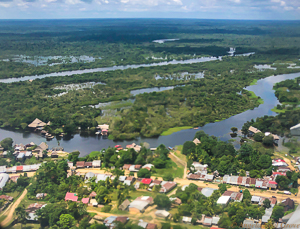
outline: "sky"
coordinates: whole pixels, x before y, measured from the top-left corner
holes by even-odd
[[[0,19],[47,19],[70,18],[188,18],[211,19],[239,19],[262,20],[300,20],[300,0],[208,0],[0,0]]]

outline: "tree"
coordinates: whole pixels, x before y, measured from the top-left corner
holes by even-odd
[[[278,185],[278,189],[281,189],[282,190],[287,188],[289,184],[290,183],[288,178],[285,176],[277,176],[275,180],[276,181]]]
[[[241,131],[245,138],[246,136],[247,135],[249,131],[250,123],[249,124],[248,122],[244,124],[241,130]]]
[[[169,197],[164,194],[158,194],[154,199],[154,204],[155,204],[159,207],[157,208],[162,208],[169,209],[171,206],[171,202],[169,198]]]
[[[266,208],[270,208],[271,204],[270,206],[271,202],[267,197],[263,202],[263,207]]]
[[[182,154],[187,155],[188,155],[195,151],[196,146],[194,142],[190,141],[186,141],[183,145]]]
[[[151,176],[151,172],[147,169],[143,168],[141,169],[137,172],[137,176],[140,178],[150,178]]]
[[[89,218],[88,217],[84,217],[80,222],[79,225],[79,229],[85,229],[90,227],[91,225],[89,222]]]
[[[98,187],[96,191],[97,195],[96,198],[97,202],[103,204],[110,203],[111,197],[110,199],[109,193],[109,189],[108,191],[107,187],[103,186],[99,186],[101,187]]]
[[[258,159],[257,166],[258,166],[262,169],[266,169],[270,167],[271,167],[272,163],[272,160],[270,156],[268,155],[262,155],[261,157],[260,155],[259,161]]]
[[[275,229],[274,222],[273,223],[272,219],[269,219],[267,223],[266,223],[264,228],[267,229]]]
[[[279,222],[277,221],[284,216],[284,207],[279,205],[276,205],[273,209],[272,215],[271,217],[275,222]]]
[[[222,195],[226,190],[227,192],[227,189],[226,184],[219,184],[218,186],[221,193]]]
[[[26,224],[28,215],[28,212],[25,211],[25,206],[23,205],[20,206],[15,209],[15,211],[17,218],[18,222],[21,224],[21,229],[22,227],[22,225],[25,224]]]
[[[264,137],[266,136],[261,132],[257,132],[259,133],[255,133],[253,137],[254,140],[258,142],[262,142]]]
[[[209,136],[202,130],[198,131],[197,131],[194,137],[195,138],[193,139],[198,138],[200,141],[202,137],[207,136]]]
[[[248,189],[245,189],[243,192],[243,201],[247,200],[251,200],[252,199],[252,195],[250,193]]]
[[[263,140],[263,144],[267,146],[273,146],[273,135],[270,134],[270,135],[264,137]]]
[[[77,161],[79,161],[79,157],[80,153],[79,151],[76,151],[72,152],[72,153],[68,155],[68,160],[73,162],[73,164],[76,164]]]
[[[12,138],[7,138],[3,139],[0,143],[0,145],[5,149],[3,150],[7,150],[11,148],[12,148],[13,140]]]
[[[58,224],[58,226],[59,224],[61,228],[66,229],[72,228],[75,224],[76,222],[74,218],[74,217],[69,214],[62,214],[59,219]]]
[[[218,223],[218,226],[221,228],[231,228],[232,224],[232,223],[230,219],[230,218],[225,215],[223,215],[220,219]]]
[[[237,132],[238,130],[238,128],[236,127],[232,127],[231,130],[233,133]]]
[[[169,173],[165,173],[167,174],[163,175],[163,180],[166,181],[173,181],[174,179],[173,174]]]

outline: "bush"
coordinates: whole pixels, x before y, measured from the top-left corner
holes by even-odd
[[[110,205],[105,205],[102,209],[101,207],[101,212],[103,212],[107,213],[111,211],[112,206]]]
[[[158,208],[162,208],[169,209],[171,206],[171,202],[169,198],[169,197],[164,194],[158,194],[154,199],[154,204],[156,204]]]
[[[143,169],[145,168],[141,169],[140,169],[137,174],[138,177],[141,178],[150,178],[151,176],[151,172],[147,169]]]
[[[174,179],[173,175],[170,173],[168,173],[164,175],[163,178],[164,181],[173,181]]]
[[[261,132],[258,133],[254,134],[253,139],[258,142],[262,142],[264,137],[266,136]]]

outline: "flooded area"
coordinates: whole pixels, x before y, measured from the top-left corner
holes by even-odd
[[[155,40],[151,42],[156,43],[162,44],[166,42],[168,42],[177,41],[181,39],[158,39],[160,40]]]
[[[255,68],[261,71],[268,70],[276,70],[278,69],[274,67],[270,67],[272,66],[270,65],[264,64],[266,65],[254,65],[254,69]]]
[[[176,61],[177,60],[148,64],[130,65],[122,66],[118,66],[108,67],[89,69],[79,70],[69,71],[39,75],[31,76],[26,76],[18,78],[14,78],[2,79],[1,78],[0,83],[10,83],[24,81],[39,79],[42,79],[48,77],[70,76],[72,75],[89,73],[102,72],[119,70],[134,69],[144,67],[148,67],[163,66],[171,64],[171,65],[182,64],[187,64],[200,63],[204,62],[222,60],[222,57],[204,57],[200,58],[186,60],[182,60]]]
[[[78,56],[32,56],[20,55],[16,55],[9,58],[3,59],[0,61],[10,62],[8,61],[24,63],[35,66],[41,66],[45,65],[52,66],[61,64],[78,63],[86,63],[93,62],[97,59],[101,59],[101,57],[94,58],[94,57],[84,55]]]
[[[68,137],[67,136],[60,140],[54,139],[46,143],[52,148],[59,145],[65,149],[65,151],[70,152],[77,150],[81,151],[81,156],[84,156],[90,153],[91,151],[100,150],[104,148],[112,147],[118,144],[124,147],[133,142],[140,144],[141,142],[145,142],[149,143],[151,147],[156,147],[162,144],[169,146],[182,145],[185,141],[192,140],[197,131],[202,130],[206,132],[207,134],[219,137],[221,140],[226,141],[231,139],[230,132],[231,132],[230,127],[236,127],[240,129],[246,121],[266,115],[276,115],[276,113],[270,110],[279,104],[279,102],[274,93],[273,85],[279,82],[289,79],[293,79],[300,77],[300,73],[294,73],[290,74],[286,74],[268,77],[257,81],[257,84],[246,87],[245,89],[249,91],[253,91],[256,95],[261,97],[265,102],[258,107],[241,113],[216,123],[210,123],[196,130],[194,129],[183,130],[172,134],[168,136],[160,136],[156,138],[139,138],[127,141],[114,141],[97,136],[91,136],[85,133],[75,134],[74,136]],[[36,133],[29,132],[13,131],[0,129],[0,139],[7,137],[12,137],[15,141],[15,143],[24,143],[33,142],[37,144],[45,141],[45,138]],[[236,148],[240,148],[238,142],[234,142]]]

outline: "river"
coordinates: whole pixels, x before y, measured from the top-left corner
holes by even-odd
[[[124,66],[118,66],[108,67],[89,69],[80,70],[68,71],[39,75],[31,76],[27,76],[16,78],[0,79],[0,83],[10,83],[24,81],[39,79],[45,78],[48,77],[69,76],[77,74],[93,73],[98,72],[102,72],[119,70],[134,69],[142,67],[148,67],[163,66],[171,64],[173,65],[180,64],[189,64],[205,62],[211,61],[222,60],[222,57],[216,58],[218,57],[203,57],[201,58],[194,59],[175,61],[177,60],[149,64],[128,65]]]
[[[248,110],[222,121],[208,124],[196,130],[192,129],[179,131],[168,136],[161,136],[157,138],[139,138],[135,140],[125,141],[114,141],[107,139],[103,139],[99,136],[88,136],[77,134],[70,139],[65,139],[60,141],[60,146],[64,147],[64,151],[71,152],[77,150],[81,151],[81,156],[84,156],[88,154],[92,151],[97,151],[110,146],[112,147],[118,144],[122,145],[123,147],[134,142],[138,144],[142,142],[148,142],[151,147],[156,147],[162,144],[169,146],[173,146],[183,144],[185,141],[192,140],[196,132],[203,129],[207,134],[216,136],[225,141],[231,139],[230,134],[230,128],[234,126],[240,129],[245,122],[252,119],[266,115],[276,115],[276,113],[270,110],[275,107],[279,102],[274,93],[273,89],[273,85],[278,82],[288,79],[293,79],[300,76],[300,72],[298,73],[287,74],[272,76],[259,80],[256,85],[252,85],[245,88],[246,90],[253,91],[256,95],[261,97],[265,103],[252,110]],[[46,139],[37,134],[29,132],[25,133],[0,129],[0,139],[11,137],[17,143],[21,143],[26,144],[32,142],[39,144]],[[50,148],[58,145],[58,141],[54,139],[51,141],[47,142]]]

